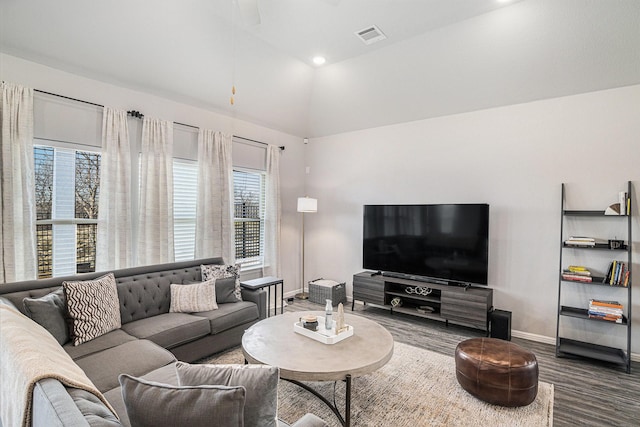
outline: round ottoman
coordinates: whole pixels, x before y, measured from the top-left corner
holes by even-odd
[[[462,388],[477,398],[492,404],[511,407],[528,405],[536,399],[538,385],[538,366],[536,357],[533,353],[511,342],[493,338],[473,338],[461,342],[457,345],[455,353],[456,375],[458,381]]]

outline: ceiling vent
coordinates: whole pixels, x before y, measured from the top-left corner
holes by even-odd
[[[356,32],[355,33],[356,35],[364,44],[369,45],[385,39],[387,38],[383,32],[377,27],[377,26],[373,25]]]

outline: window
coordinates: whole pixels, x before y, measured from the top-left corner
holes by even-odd
[[[236,261],[242,264],[243,268],[263,266],[264,246],[264,229],[265,181],[263,173],[245,171],[241,170],[234,170],[233,174],[234,182],[234,216],[235,238],[235,251]]]
[[[95,271],[95,257],[100,179],[100,154],[95,152],[36,145],[34,150],[36,213],[36,229],[38,268],[38,277],[41,278]]]
[[[174,159],[173,166],[174,196],[174,249],[175,261],[193,260],[195,257],[195,237],[196,223],[197,189],[198,167],[196,161],[178,160]]]

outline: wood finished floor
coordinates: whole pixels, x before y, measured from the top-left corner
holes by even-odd
[[[632,361],[632,373],[628,374],[620,368],[579,360],[555,357],[555,346],[513,337],[512,342],[531,350],[536,355],[539,366],[539,380],[554,384],[554,426],[601,426],[605,425],[628,426],[640,426],[640,363]],[[445,326],[443,322],[431,321],[411,316],[399,314],[391,315],[389,311],[384,309],[356,304],[355,313],[371,319],[385,326],[397,341],[454,357],[455,346],[463,339],[485,336],[483,332],[454,325]],[[285,307],[285,311],[323,310],[323,306],[306,301],[295,300]],[[345,312],[350,312],[350,303],[345,306]]]

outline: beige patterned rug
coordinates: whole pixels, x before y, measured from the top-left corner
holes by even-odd
[[[520,408],[508,408],[488,404],[473,397],[460,387],[455,377],[455,363],[453,358],[408,345],[396,342],[392,359],[382,368],[375,373],[354,379],[352,391],[352,427],[405,426],[510,426],[553,426],[553,411],[554,389],[552,384],[539,382],[538,396],[531,405]],[[285,381],[279,381],[279,417],[290,424],[308,412],[316,414],[334,426],[339,426],[336,417],[319,399],[297,386]],[[241,349],[237,348],[209,359],[205,363],[244,363]],[[309,382],[332,402],[334,383]],[[338,406],[344,413],[344,382],[339,382],[336,388]]]

